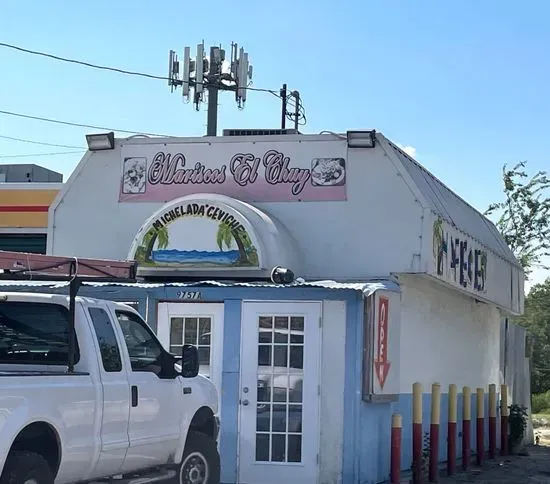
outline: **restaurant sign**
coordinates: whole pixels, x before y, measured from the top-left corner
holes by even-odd
[[[229,196],[243,201],[270,202],[301,201],[333,201],[346,200],[346,143],[333,141],[309,143],[222,143],[142,144],[126,144],[121,147],[121,174],[119,202],[165,202],[184,196],[207,192]]]
[[[434,275],[443,280],[470,292],[484,294],[487,290],[488,252],[477,243],[470,237],[456,230],[451,229],[440,217],[433,222],[433,241]]]

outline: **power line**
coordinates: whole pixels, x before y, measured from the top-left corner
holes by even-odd
[[[70,63],[96,69],[115,72],[122,74],[142,77],[157,80],[170,81],[169,77],[150,74],[137,71],[132,71],[124,69],[91,63],[48,53],[24,48],[16,45],[0,42],[0,46],[33,55],[40,56],[63,62]],[[261,88],[257,88],[249,86],[242,88],[251,91],[271,93],[278,96],[276,90]]]
[[[158,80],[168,80],[167,77],[153,75],[144,73],[106,66],[99,65],[64,57],[59,56],[43,52],[28,49],[14,45],[0,42],[0,46],[33,55],[40,56],[63,62],[71,63],[97,69],[111,71],[129,75],[138,76]]]
[[[114,72],[121,74],[136,76],[156,80],[162,80],[172,82],[172,78],[164,76],[160,76],[146,73],[97,64],[56,55],[45,52],[28,49],[16,45],[0,42],[0,46],[32,55],[39,56],[54,60],[78,65],[95,69]],[[305,125],[307,120],[301,97],[298,97],[298,110],[297,117],[295,113],[288,113],[287,118],[292,121],[296,121],[295,118],[298,117],[298,124]],[[250,91],[270,93],[281,100],[281,94],[274,89],[256,88],[249,85],[247,86],[239,86],[239,89]],[[61,122],[57,124],[62,124],[95,129],[109,129],[88,125],[82,125],[77,123]],[[162,136],[157,134],[131,132],[124,130],[111,130],[123,133],[136,134],[142,134],[156,136]],[[45,121],[56,122],[55,120],[41,119],[36,117],[20,115],[23,117]],[[195,80],[193,85],[206,85],[206,82],[199,82]],[[296,107],[290,104],[294,99],[287,99],[286,101],[289,107]],[[6,114],[17,115],[17,114],[0,111],[1,114]]]
[[[6,155],[0,155],[0,158],[4,159],[7,158],[14,158],[35,157],[50,156],[59,155],[76,154],[85,152],[87,150],[81,149],[83,150],[75,151],[56,152],[40,153],[28,154]]]
[[[84,148],[80,146],[70,145],[57,144],[44,142],[33,140],[26,139],[22,138],[12,137],[4,135],[0,135],[0,138],[14,141],[27,143],[46,146],[66,148],[70,148],[79,149]]]
[[[165,135],[159,134],[136,131],[132,131],[92,125],[71,122],[36,116],[29,115],[25,114],[2,110],[0,110],[0,114],[35,120],[45,122],[76,127],[88,128],[107,131],[114,131],[122,133],[131,134],[136,134],[159,137],[170,137]]]

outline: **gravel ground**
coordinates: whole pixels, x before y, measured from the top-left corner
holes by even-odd
[[[525,449],[525,455],[519,456],[513,456],[505,458],[498,458],[492,461],[486,461],[481,469],[474,467],[466,473],[458,474],[452,477],[445,477],[440,479],[441,484],[475,483],[478,484],[550,484],[550,447],[546,446],[531,446]]]

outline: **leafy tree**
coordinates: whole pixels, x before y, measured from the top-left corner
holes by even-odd
[[[531,272],[534,266],[545,267],[542,260],[550,254],[550,179],[545,171],[540,171],[530,177],[524,170],[526,162],[520,162],[510,169],[505,164],[502,171],[502,177],[504,188],[504,201],[491,204],[485,213],[487,216],[500,214],[496,224],[501,233],[527,274]]]
[[[534,285],[525,300],[525,311],[523,315],[517,318],[516,322],[522,326],[526,327],[530,334],[532,341],[531,380],[532,393],[541,393],[550,389],[550,277],[544,283],[540,284]]]
[[[530,177],[525,171],[526,162],[521,162],[509,169],[505,164],[502,171],[502,178],[504,189],[504,200],[490,205],[485,214],[499,216],[496,222],[497,227],[528,276],[534,267],[548,268],[543,260],[550,255],[550,179],[545,171],[539,171]],[[550,278],[543,283],[535,285],[526,297],[524,314],[513,321],[528,329],[532,345],[531,376],[531,387],[533,393],[547,392],[550,388]]]

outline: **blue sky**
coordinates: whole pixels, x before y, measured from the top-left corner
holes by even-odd
[[[529,0],[520,3],[504,0],[444,2],[432,0],[371,1],[363,0],[250,2],[181,2],[129,0],[83,2],[3,0],[0,18],[0,41],[100,64],[165,76],[169,49],[180,51],[187,45],[222,43],[228,50],[231,40],[244,45],[254,66],[254,87],[278,90],[283,82],[302,93],[308,120],[305,132],[374,127],[399,144],[415,147],[417,159],[469,202],[481,210],[501,196],[500,173],[503,164],[527,160],[529,170],[550,169],[547,152],[550,123],[550,96],[546,95],[550,74],[550,30],[548,26],[550,2]],[[180,91],[172,94],[166,82],[89,69],[0,48],[0,109],[100,126],[173,135],[204,135],[206,114],[181,103]],[[237,110],[231,94],[221,96],[219,127],[278,127],[280,103],[270,94],[252,92],[244,111]],[[0,115],[0,135],[78,146],[84,145],[84,135],[92,130],[55,125]],[[0,158],[0,162],[36,162],[69,175],[79,160],[78,154],[24,158]],[[66,151],[58,149],[0,139],[0,156]],[[539,270],[533,280],[539,281],[548,274]]]

